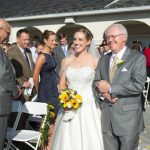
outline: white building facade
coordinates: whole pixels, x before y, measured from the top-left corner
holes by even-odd
[[[82,27],[87,28],[92,33],[94,37],[94,41],[96,45],[99,45],[103,39],[103,34],[106,28],[113,23],[121,23],[125,25],[128,31],[129,35],[128,45],[129,43],[130,45],[132,41],[138,41],[142,42],[145,47],[148,47],[150,44],[150,6],[143,6],[139,7],[118,8],[114,9],[107,9],[92,11],[87,11],[73,12],[67,13],[51,14],[35,16],[22,17],[12,18],[7,18],[7,20],[11,23],[12,27],[12,30],[9,41],[11,43],[16,41],[16,33],[19,29],[24,28],[30,29],[29,30],[31,34],[31,38],[36,35],[40,35],[45,29],[51,30],[57,33],[62,32],[63,32],[67,33],[70,40],[72,40],[72,36],[75,30]]]

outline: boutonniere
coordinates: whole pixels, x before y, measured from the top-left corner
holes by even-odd
[[[124,60],[122,59],[120,59],[117,64],[117,68],[120,68],[123,64],[124,66]]]

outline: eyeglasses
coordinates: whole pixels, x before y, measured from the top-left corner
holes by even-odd
[[[104,38],[107,40],[111,39],[109,38],[116,39],[117,36],[123,35],[125,34],[118,34],[116,35],[111,35]]]
[[[1,29],[7,33],[9,36],[10,34],[10,32],[6,30],[2,27],[0,27],[0,29]]]

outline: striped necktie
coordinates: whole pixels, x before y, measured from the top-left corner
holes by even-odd
[[[114,55],[112,63],[110,69],[109,76],[110,82],[111,84],[114,77],[115,73],[117,69],[117,62],[118,60],[117,55]]]

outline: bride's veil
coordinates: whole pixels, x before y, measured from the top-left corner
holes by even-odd
[[[93,36],[89,31],[91,38],[91,42],[89,47],[88,48],[88,52],[94,57],[95,57],[99,58],[100,56],[100,55],[94,42],[92,38],[93,38]],[[60,75],[61,74],[64,72],[65,72],[66,68],[70,65],[74,55],[75,55],[75,52],[73,51],[68,55],[67,55],[65,59],[65,63],[61,63],[64,65],[61,65]]]
[[[92,56],[96,57],[100,57],[100,55],[95,44],[93,40],[92,40],[90,45],[88,49],[88,51]]]

